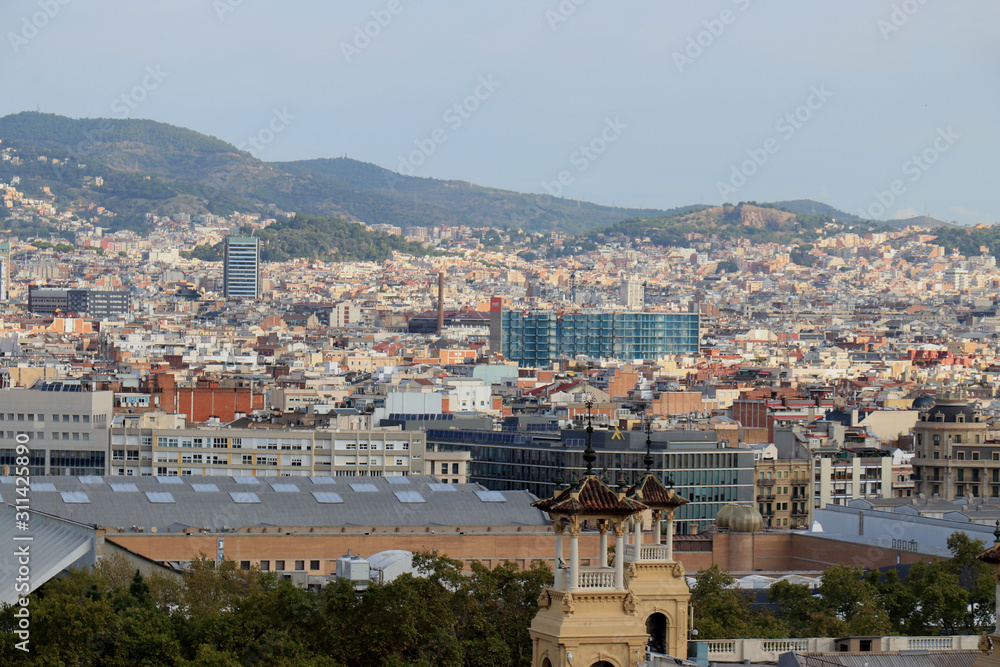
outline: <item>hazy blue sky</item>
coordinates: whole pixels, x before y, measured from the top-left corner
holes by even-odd
[[[455,179],[526,192],[551,192],[604,204],[657,207],[745,200],[818,199],[849,212],[885,218],[924,214],[964,223],[995,222],[1000,216],[996,188],[1000,99],[1000,4],[992,0],[643,0],[506,0],[499,2],[388,0],[346,2],[238,0],[4,0],[0,5],[2,87],[0,114],[38,109],[70,116],[149,118],[193,129],[245,147],[267,161],[346,156],[421,176]]]

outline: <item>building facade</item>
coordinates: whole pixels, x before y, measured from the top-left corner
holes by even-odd
[[[6,242],[0,242],[0,304],[9,301],[10,297],[10,282],[12,273],[10,262],[10,244]]]
[[[260,259],[260,240],[256,237],[226,237],[223,256],[224,264],[224,297],[229,300],[250,299],[259,299],[261,294]]]
[[[107,319],[130,313],[131,307],[131,300],[128,292],[119,290],[72,289],[36,287],[29,287],[28,300],[29,310],[34,313],[51,315],[57,312],[85,314],[89,317],[97,319]]]
[[[109,474],[128,476],[234,476],[241,477],[274,476],[391,477],[428,474],[450,483],[466,483],[468,456],[449,452],[428,452],[423,432],[392,430],[338,431],[276,428],[169,427],[161,428],[113,427],[110,438]]]
[[[586,467],[583,458],[586,434],[580,429],[557,431],[517,431],[499,432],[490,430],[445,428],[427,428],[427,445],[445,451],[465,451],[471,454],[469,480],[493,490],[527,490],[540,498],[552,495],[559,479],[570,480],[582,475]],[[752,450],[726,448],[718,443],[713,431],[660,431],[652,433],[651,451],[654,461],[652,469],[691,501],[676,512],[678,534],[696,533],[711,526],[718,511],[732,502],[751,503],[754,497],[754,463]],[[597,457],[595,466],[614,483],[622,476],[629,482],[644,472],[645,432],[596,429],[592,435]]]
[[[988,423],[970,403],[963,387],[939,391],[934,399],[926,396],[916,399],[913,407],[919,410],[918,420],[913,429],[915,454],[912,460],[915,494],[928,498],[938,497],[948,500],[960,498],[1000,497],[1000,443],[987,442]]]
[[[820,456],[813,460],[814,483],[813,494],[813,508],[825,508],[828,504],[845,505],[851,500],[860,498],[873,499],[885,499],[894,497],[893,483],[895,479],[893,472],[893,456],[865,456],[846,451],[834,456]]]
[[[15,465],[17,444],[22,443],[29,447],[29,472],[32,477],[51,475],[106,475],[108,435],[113,413],[113,391],[87,391],[80,383],[69,380],[55,380],[35,383],[30,389],[18,388],[0,389],[0,467],[7,475]]]
[[[763,458],[754,462],[755,496],[758,510],[767,526],[771,528],[806,528],[810,525],[812,506],[811,487],[813,468],[812,460],[808,458],[798,459],[785,459]]]
[[[508,359],[525,366],[546,366],[559,356],[571,357],[585,355],[594,358],[636,359],[654,359],[669,355],[698,353],[700,337],[700,319],[697,313],[601,312],[591,310],[560,314],[555,311],[533,310],[523,311],[505,309],[491,320],[491,339],[500,346],[500,352]]]

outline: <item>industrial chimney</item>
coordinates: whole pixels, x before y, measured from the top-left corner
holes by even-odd
[[[441,336],[444,324],[444,273],[442,270],[438,275],[438,292],[437,315],[437,334]]]

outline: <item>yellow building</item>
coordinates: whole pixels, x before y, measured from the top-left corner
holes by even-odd
[[[811,489],[812,459],[761,459],[754,462],[755,494],[758,510],[769,528],[789,528],[808,527],[811,522],[812,500]]]

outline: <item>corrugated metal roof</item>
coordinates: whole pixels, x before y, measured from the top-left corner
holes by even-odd
[[[32,493],[32,506],[39,511],[87,524],[129,530],[134,526],[166,532],[181,525],[217,529],[264,525],[333,527],[352,526],[545,526],[549,523],[545,514],[530,505],[536,498],[526,491],[494,492],[498,501],[486,501],[477,494],[485,488],[477,484],[454,485],[455,492],[433,493],[427,485],[439,483],[434,477],[411,476],[406,487],[383,477],[339,478],[335,484],[319,483],[306,477],[257,477],[259,484],[250,488],[230,477],[173,477],[179,481],[165,486],[153,477],[104,477],[105,484],[82,484],[78,477],[46,477],[53,491],[85,493],[91,502],[84,504],[66,503],[59,493]],[[252,490],[261,502],[249,504],[234,502],[230,493],[243,493]],[[425,502],[400,502],[395,491],[419,493]],[[0,481],[0,497],[14,498],[14,483]],[[277,492],[272,485],[296,484],[301,493]],[[314,493],[328,493],[336,490],[337,500],[319,501]],[[356,491],[351,487],[358,484],[373,487],[373,491]],[[145,494],[145,498],[128,495],[122,488]],[[219,493],[208,493],[202,490],[207,485],[214,485]]]
[[[944,650],[946,651],[910,652],[837,652],[797,654],[798,662],[804,667],[831,667],[836,664],[845,667],[970,667],[980,654],[978,650]]]
[[[29,531],[18,530],[15,521],[15,509],[4,506],[0,511],[0,540],[8,551],[0,560],[0,603],[13,604],[18,598],[18,593],[15,589],[17,561],[14,549],[22,545],[29,545],[31,575],[28,583],[32,591],[72,564],[91,564],[94,559],[95,531],[91,528],[33,512],[29,518]],[[31,541],[17,541],[29,536]],[[50,496],[59,499],[58,493]]]

